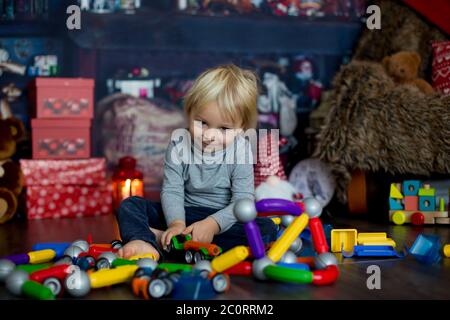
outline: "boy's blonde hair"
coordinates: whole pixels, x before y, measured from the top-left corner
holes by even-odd
[[[185,111],[189,119],[200,111],[207,103],[214,102],[216,103],[226,119],[230,119],[235,124],[241,124],[243,129],[255,128],[257,121],[258,78],[255,73],[249,70],[242,69],[232,64],[229,64],[206,70],[196,80],[184,98],[184,105]]]

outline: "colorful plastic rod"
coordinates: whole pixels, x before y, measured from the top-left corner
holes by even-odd
[[[113,285],[125,282],[132,278],[135,272],[139,267],[136,265],[127,265],[123,266],[113,269],[103,269],[89,274],[90,284],[91,288],[99,288]]]
[[[214,258],[211,262],[211,266],[214,271],[220,273],[245,260],[249,255],[249,249],[245,246],[237,246],[231,249],[224,253]]]
[[[32,251],[27,253],[11,255],[4,257],[3,258],[3,259],[7,259],[13,262],[17,265],[30,264],[37,264],[44,263],[52,261],[55,257],[57,253],[53,250],[49,249],[44,250]]]
[[[291,201],[283,199],[264,199],[256,202],[256,210],[262,213],[273,212],[282,213],[286,215],[291,215],[298,216],[303,213],[302,206],[295,203]]]
[[[223,273],[230,275],[237,275],[248,276],[252,274],[252,263],[248,261],[243,261],[224,271]]]
[[[30,274],[37,271],[46,269],[52,266],[52,264],[48,263],[44,263],[46,264],[42,264],[28,265],[30,264],[23,265],[19,265],[15,268],[18,270],[22,270]]]
[[[264,268],[264,273],[267,278],[283,282],[293,283],[308,284],[313,282],[313,273],[309,271],[306,271],[293,268],[275,265],[269,265]]]
[[[56,258],[58,259],[64,256],[64,252],[69,246],[70,248],[71,243],[66,242],[63,242],[59,243],[39,243],[32,246],[32,250],[35,251],[49,249],[53,250],[56,254]]]
[[[255,221],[251,221],[244,224],[244,230],[245,230],[249,245],[251,249],[251,253],[253,257],[258,259],[263,257],[265,253],[265,248],[264,243],[261,236],[260,230]]]
[[[337,266],[333,265],[329,265],[323,270],[317,270],[313,271],[313,279],[312,283],[316,285],[327,285],[332,284],[336,281],[339,276],[339,270]]]
[[[310,271],[310,266],[309,268],[308,264],[300,263],[293,263],[279,262],[278,261],[277,266],[290,268],[293,269],[308,271]]]
[[[12,262],[17,265],[24,265],[29,264],[30,260],[29,255],[25,253],[21,253],[23,254],[18,254],[6,256],[1,259],[6,259],[11,261]]]
[[[30,276],[30,280],[42,283],[48,278],[52,277],[56,278],[60,280],[64,280],[70,273],[70,265],[66,264],[61,264],[63,265],[56,265],[46,269],[40,270],[33,272]]]
[[[52,291],[48,288],[37,282],[33,281],[26,281],[23,285],[21,289],[23,294],[31,298],[42,300],[54,300],[55,296]]]
[[[277,239],[268,252],[267,257],[271,259],[275,263],[279,261],[284,254],[289,248],[294,240],[298,237],[303,230],[308,224],[309,218],[307,214],[302,214],[293,221],[284,232],[281,237]]]
[[[158,269],[163,269],[167,270],[170,273],[178,271],[191,271],[193,267],[193,265],[187,264],[169,263],[161,263],[158,265]]]
[[[329,247],[327,242],[326,239],[322,223],[319,218],[315,217],[309,220],[309,228],[311,235],[312,233],[312,238],[315,251],[319,254],[329,251]]]
[[[45,250],[32,251],[28,253],[28,254],[30,258],[30,264],[37,264],[49,262],[53,260],[56,256],[56,252],[53,250],[49,249],[45,249]]]
[[[450,257],[450,244],[446,244],[448,245],[444,245],[443,250],[444,256],[448,258]]]

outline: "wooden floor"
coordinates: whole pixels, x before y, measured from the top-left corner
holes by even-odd
[[[336,284],[326,287],[316,287],[309,285],[300,285],[260,282],[244,277],[232,276],[232,287],[226,294],[218,295],[216,299],[370,299],[450,299],[450,259],[444,259],[439,265],[429,266],[422,265],[409,256],[403,259],[343,259],[338,255],[340,266],[341,275]],[[114,215],[100,217],[73,219],[49,220],[37,220],[25,222],[14,222],[0,226],[0,256],[16,253],[27,252],[33,244],[41,242],[53,242],[71,241],[81,238],[86,238],[88,234],[92,234],[94,242],[108,242],[119,237]],[[441,236],[442,243],[450,243],[450,226],[415,227],[407,226],[378,225],[356,220],[337,220],[332,223],[335,228],[350,227],[355,228],[360,232],[387,232],[389,237],[393,238],[397,243],[398,248],[411,245],[419,233],[434,234]],[[91,292],[85,299],[136,299],[132,294],[128,285],[122,285]],[[366,283],[368,277],[367,266],[377,264],[381,269],[381,290],[368,290]],[[0,299],[11,299],[15,298],[8,293],[3,286],[0,286]]]

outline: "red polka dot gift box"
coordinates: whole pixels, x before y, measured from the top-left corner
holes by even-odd
[[[68,160],[21,160],[20,163],[24,176],[24,180],[26,188],[27,210],[28,219],[63,218],[71,218],[112,214],[112,195],[110,185],[106,178],[105,159],[101,158],[92,158],[90,159]]]

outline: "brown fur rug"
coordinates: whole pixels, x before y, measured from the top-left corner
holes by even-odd
[[[445,97],[438,94],[426,96],[410,85],[396,85],[386,73],[380,64],[366,61],[354,61],[339,71],[333,83],[334,90],[331,97],[332,106],[319,137],[319,142],[315,155],[331,165],[338,184],[337,196],[341,201],[346,202],[346,189],[351,178],[351,173],[355,168],[367,171],[384,171],[395,174],[407,174],[428,175],[432,173],[450,173],[450,96]]]
[[[433,173],[450,174],[450,97],[444,97],[437,94],[425,96],[412,86],[406,85],[395,85],[379,63],[383,57],[402,50],[418,51],[422,59],[419,76],[429,79],[432,53],[431,40],[444,40],[449,38],[436,28],[429,24],[410,8],[399,1],[379,0],[374,3],[380,5],[382,16],[382,30],[364,30],[355,50],[352,62],[348,66],[343,66],[334,79],[330,97],[326,101],[332,106],[318,138],[318,143],[314,156],[330,164],[337,181],[337,198],[345,203],[347,199],[346,190],[351,178],[351,172],[356,169],[375,172],[383,171],[394,174],[429,175]]]

